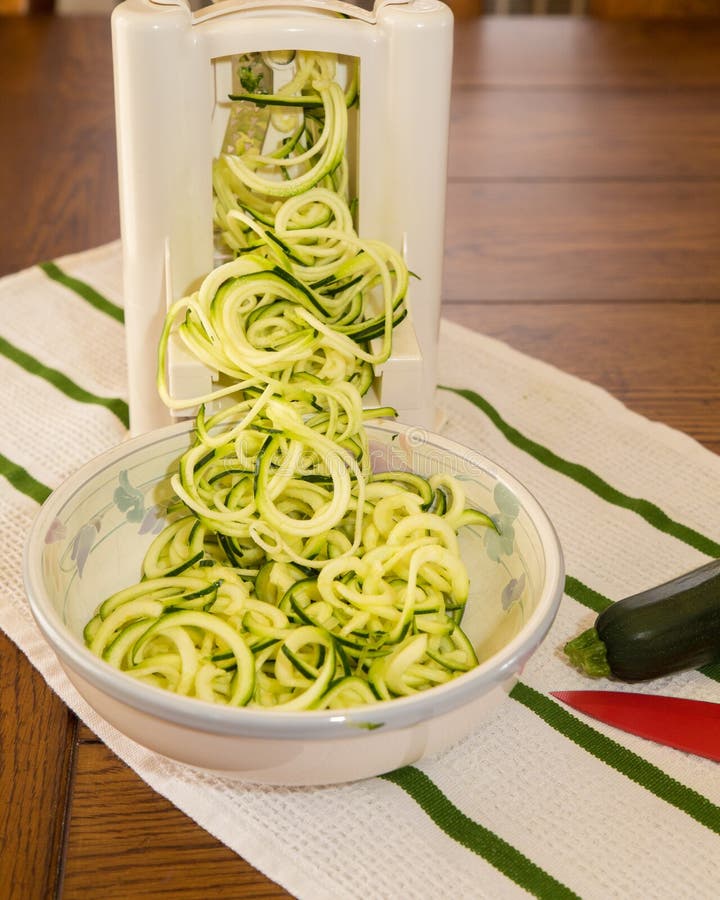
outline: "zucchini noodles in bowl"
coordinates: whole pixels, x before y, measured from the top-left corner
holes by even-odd
[[[344,519],[326,532],[294,539],[277,532],[295,554],[326,565],[311,567],[290,559],[266,561],[265,552],[240,536],[222,537],[179,501],[172,482],[179,477],[178,460],[196,449],[195,423],[188,421],[131,439],[86,464],[51,494],[34,522],[26,547],[24,574],[30,606],[40,628],[79,693],[104,720],[141,745],[173,759],[242,780],[276,784],[318,784],[365,778],[438,752],[473,730],[498,703],[550,628],[563,590],[562,554],[552,526],[534,498],[507,472],[481,455],[438,436],[391,422],[367,422],[363,428],[374,473],[365,478],[364,515],[359,547],[348,553],[355,536],[356,484]],[[232,486],[219,485],[215,502],[232,509]],[[495,524],[465,520],[465,509],[482,510]],[[413,578],[417,587],[412,608],[403,602]],[[280,492],[271,498],[284,514],[292,513]],[[287,481],[292,505],[306,502]],[[461,486],[463,494],[452,494],[453,481]],[[119,670],[123,658],[134,674]]]
[[[469,731],[480,713],[499,697],[544,636],[555,615],[562,590],[562,557],[553,528],[532,496],[504,470],[467,448],[393,421],[394,409],[367,406],[375,366],[390,359],[393,328],[406,317],[409,271],[396,249],[356,234],[345,156],[348,106],[358,101],[357,78],[338,88],[332,54],[298,53],[297,75],[276,96],[249,79],[238,102],[259,104],[286,135],[273,151],[240,134],[216,161],[213,177],[216,233],[223,261],[168,309],[158,348],[157,392],[170,410],[196,412],[178,425],[130,440],[88,464],[50,496],[34,525],[26,551],[25,578],[33,614],[81,695],[120,731],[168,757],[245,779],[277,784],[316,784],[377,775],[439,750]],[[198,397],[174,397],[167,374],[168,355],[176,341],[217,376],[211,391]]]
[[[459,550],[457,531],[464,526],[495,528],[487,514],[466,507],[461,482],[444,473],[424,477],[405,471],[368,472],[367,447],[348,452],[311,429],[275,399],[224,443],[197,437],[170,480],[177,498],[169,510],[169,524],[152,540],[141,565],[142,580],[106,598],[83,631],[91,651],[141,681],[182,694],[229,705],[290,709],[343,708],[406,696],[445,682],[477,665],[477,655],[460,622],[468,596],[469,578]]]

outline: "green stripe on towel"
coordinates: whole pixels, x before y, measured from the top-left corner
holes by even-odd
[[[122,323],[124,322],[124,312],[122,308],[106,298],[88,284],[63,272],[56,263],[49,261],[38,264],[40,268],[52,279],[73,291],[97,309]]]
[[[549,698],[525,684],[518,682],[511,691],[510,697],[523,705],[537,715],[558,732],[609,766],[615,769],[662,800],[682,811],[715,833],[720,834],[720,808],[706,797],[677,781],[661,769],[590,726]]]
[[[590,588],[572,576],[566,575],[564,592],[578,602],[595,612],[599,614],[605,609],[612,605],[613,601],[596,591]]]
[[[411,765],[380,776],[402,788],[422,809],[443,832],[458,843],[480,856],[522,888],[537,897],[558,900],[578,897],[571,890],[558,881],[502,838],[461,812],[443,793],[425,773]]]
[[[720,683],[720,662],[708,664],[699,668],[698,671],[710,678]]]
[[[6,478],[13,487],[30,498],[41,504],[47,499],[51,492],[51,488],[37,480],[24,468],[0,454],[0,476]]]
[[[484,398],[472,390],[442,386],[442,388],[463,397],[485,413],[507,440],[548,467],[574,480],[606,501],[616,506],[630,510],[640,516],[658,530],[680,540],[710,557],[720,557],[720,543],[697,531],[672,519],[661,509],[653,503],[644,499],[631,497],[615,488],[587,467],[562,458],[546,447],[527,437],[504,420],[495,408]]]
[[[34,357],[0,337],[0,353],[30,373],[39,377],[51,384],[71,399],[78,402],[94,404],[105,407],[115,415],[121,421],[125,428],[129,428],[129,412],[127,403],[120,398],[108,398],[99,396],[88,391],[78,385],[65,375],[56,369],[50,368]]]

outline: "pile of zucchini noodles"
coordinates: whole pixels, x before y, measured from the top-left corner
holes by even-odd
[[[357,76],[351,72],[345,91],[337,82],[333,55],[297,52],[294,78],[276,94],[249,92],[231,98],[264,109],[283,138],[272,152],[238,138],[238,151],[220,156],[214,166],[215,226],[234,258],[211,271],[196,292],[176,302],[168,311],[158,353],[158,391],[170,409],[198,405],[193,445],[181,458],[171,482],[178,499],[165,527],[146,552],[140,581],[103,601],[84,630],[89,648],[112,665],[145,682],[214,703],[290,710],[347,708],[411,694],[448,681],[478,664],[474,649],[459,624],[468,594],[468,577],[458,549],[457,530],[465,524],[493,525],[482,512],[467,508],[460,484],[446,473],[425,478],[403,471],[373,473],[364,421],[394,414],[390,409],[364,410],[362,400],[372,381],[374,365],[390,357],[392,329],[404,317],[408,272],[400,255],[386,244],[357,237],[347,195],[347,108],[357,100]],[[165,378],[169,340],[178,340],[219,376],[212,392],[196,398],[173,398]]]

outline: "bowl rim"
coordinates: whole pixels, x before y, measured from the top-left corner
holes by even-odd
[[[94,655],[81,641],[69,632],[48,596],[42,577],[43,536],[56,516],[90,478],[138,450],[174,439],[193,430],[192,418],[130,438],[87,461],[57,487],[42,504],[28,532],[23,553],[23,578],[30,609],[41,632],[72,678],[72,672],[114,699],[143,713],[205,733],[262,738],[315,740],[372,734],[375,729],[384,731],[408,727],[463,706],[487,690],[512,678],[545,637],[557,614],[564,587],[564,560],[560,542],[552,522],[532,493],[511,473],[476,450],[420,427],[378,420],[366,421],[367,429],[403,434],[464,459],[508,487],[518,498],[533,523],[544,554],[545,582],[534,611],[509,643],[478,666],[444,684],[407,697],[397,698],[370,706],[338,710],[268,710],[215,705],[136,681]]]

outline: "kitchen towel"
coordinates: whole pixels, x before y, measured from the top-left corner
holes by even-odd
[[[552,518],[564,549],[567,575],[563,600],[555,625],[507,699],[464,740],[439,756],[381,777],[346,785],[306,789],[258,787],[191,770],[148,751],[125,738],[94,713],[75,692],[33,623],[23,589],[20,560],[28,527],[48,491],[90,457],[123,440],[127,434],[126,380],[119,243],[115,243],[11,275],[0,281],[0,409],[6,426],[0,435],[0,532],[2,539],[0,625],[77,715],[153,788],[293,895],[308,900],[525,897],[714,898],[720,883],[720,771],[717,764],[618,732],[565,709],[548,692],[588,685],[563,659],[562,644],[588,626],[602,607],[720,555],[720,459],[684,435],[632,413],[607,393],[482,335],[443,321],[440,337],[440,402],[446,415],[444,434],[497,460],[530,488]],[[718,701],[720,665],[643,685],[640,690]]]

